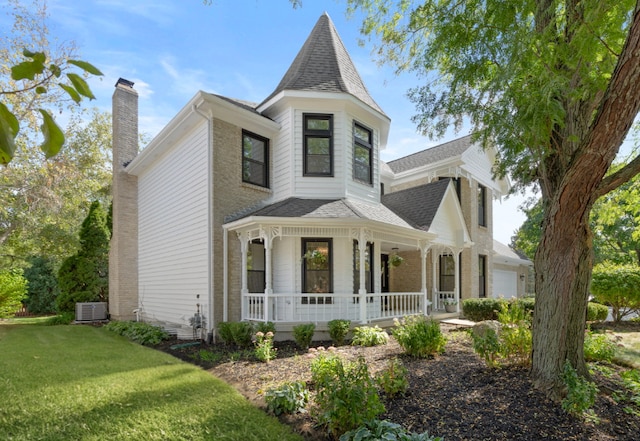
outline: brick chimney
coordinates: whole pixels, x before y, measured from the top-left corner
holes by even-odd
[[[113,171],[112,184],[113,218],[113,231],[110,245],[109,268],[109,310],[112,320],[133,320],[137,317],[134,312],[138,307],[138,238],[137,177],[127,173],[124,168],[138,155],[138,94],[133,88],[133,82],[120,78],[116,84],[112,100],[112,125]]]

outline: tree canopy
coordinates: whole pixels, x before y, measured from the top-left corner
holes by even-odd
[[[364,11],[363,33],[380,39],[374,51],[384,61],[392,63],[400,70],[412,70],[425,81],[408,93],[418,110],[415,120],[423,133],[439,137],[449,125],[460,128],[467,124],[483,144],[495,143],[501,152],[495,170],[498,175],[511,174],[517,188],[535,183],[542,192],[541,240],[535,256],[536,286],[536,308],[534,312],[532,374],[534,383],[552,398],[560,399],[563,393],[562,371],[567,360],[581,375],[588,376],[583,352],[584,332],[589,283],[593,264],[592,233],[589,224],[590,211],[597,199],[628,181],[640,171],[640,156],[605,177],[640,108],[640,9],[634,0],[539,0],[517,1],[491,0],[349,0],[350,9]]]

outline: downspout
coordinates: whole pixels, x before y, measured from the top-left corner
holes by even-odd
[[[207,336],[207,341],[215,341],[214,304],[214,291],[213,286],[214,278],[213,274],[214,266],[213,239],[213,229],[214,225],[213,221],[214,211],[213,171],[214,167],[213,142],[213,117],[211,113],[206,114],[199,110],[196,104],[192,104],[192,109],[195,113],[203,117],[207,122],[207,161],[208,165],[207,176],[207,190],[208,196],[207,198],[209,207],[208,214],[208,226],[207,230],[208,252],[208,285],[209,289],[208,296],[208,304],[209,324],[210,330]]]

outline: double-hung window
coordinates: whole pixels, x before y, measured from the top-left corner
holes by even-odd
[[[357,123],[354,123],[354,135],[353,158],[353,179],[368,184],[373,184],[372,161],[373,154],[372,131]]]
[[[268,187],[268,139],[244,130],[242,133],[242,181],[264,187]]]
[[[306,295],[302,297],[302,304],[331,304],[333,300],[331,296],[323,295],[323,294],[333,293],[332,267],[332,239],[328,238],[316,239],[302,238],[303,263],[302,273],[303,292],[318,295]]]
[[[304,176],[308,176],[329,177],[333,176],[333,116],[325,114],[304,114],[303,118],[304,154]]]

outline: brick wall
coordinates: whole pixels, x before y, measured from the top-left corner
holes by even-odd
[[[113,155],[113,178],[112,187],[113,209],[113,232],[110,245],[109,268],[109,312],[114,320],[131,320],[135,318],[134,310],[138,307],[138,245],[137,226],[138,221],[137,208],[137,178],[126,173],[123,168],[138,155],[138,94],[128,83],[119,81],[112,99]]]

